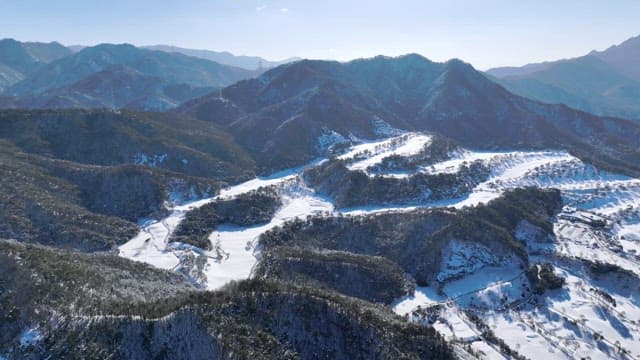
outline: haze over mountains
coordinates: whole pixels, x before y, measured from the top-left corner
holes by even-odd
[[[236,56],[226,52],[189,49],[164,45],[159,45],[136,48],[130,45],[113,45],[105,44],[92,47],[65,47],[57,43],[22,43],[7,38],[0,43],[3,50],[0,61],[0,108],[126,108],[140,110],[166,110],[241,80],[257,76],[262,72],[279,65],[301,60],[297,57],[275,62],[252,56]],[[526,65],[520,68],[508,67],[487,70],[491,78],[515,94],[551,104],[561,103],[574,108],[599,115],[636,119],[640,117],[640,60],[640,36],[600,52],[594,51],[580,58]],[[187,74],[184,69],[196,69]],[[79,65],[93,63],[91,67]]]
[[[569,106],[595,114],[640,119],[640,35],[602,51],[594,51],[584,56],[576,58],[528,65],[518,68],[497,68],[488,70],[487,73],[495,77],[496,81],[514,93],[537,100],[549,103],[563,103]]]
[[[200,50],[190,49],[167,45],[153,45],[151,46],[143,46],[143,48],[168,52],[174,52],[181,53],[186,55],[205,59],[217,62],[218,63],[242,68],[250,70],[255,70],[272,68],[284,64],[300,60],[302,58],[294,57],[278,61],[271,61],[255,56],[234,55],[229,52],[219,52],[208,50]]]
[[[0,61],[0,87],[2,91],[0,105],[13,108],[126,108],[146,110],[166,110],[192,98],[203,95],[213,90],[256,75],[259,71],[226,65],[196,57],[187,56],[178,52],[170,52],[144,49],[125,44],[117,45],[105,44],[84,48],[75,53],[59,44],[21,43],[10,39],[2,40],[3,50]]]

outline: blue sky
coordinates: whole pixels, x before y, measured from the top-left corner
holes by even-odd
[[[381,54],[394,55],[416,52],[438,62],[456,57],[471,63],[479,69],[577,56],[595,49],[600,50],[633,36],[640,35],[640,1],[636,0],[540,0],[536,1],[522,0],[445,0],[435,1],[421,0],[370,1],[324,0],[318,1],[286,0],[108,0],[0,0],[0,37],[10,37],[25,41],[58,41],[64,44],[131,43],[137,45],[166,44],[194,48],[230,51],[237,54],[259,55],[269,59],[278,59],[294,56],[344,60]]]

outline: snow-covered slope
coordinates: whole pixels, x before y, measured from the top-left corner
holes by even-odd
[[[554,239],[537,239],[535,226],[525,223],[519,225],[517,237],[526,243],[531,261],[552,263],[555,272],[566,278],[566,285],[543,296],[532,292],[524,270],[517,261],[493,254],[481,245],[451,243],[444,253],[442,272],[438,276],[441,287],[418,287],[414,295],[399,299],[393,305],[396,312],[433,326],[455,344],[458,354],[488,358],[507,358],[510,351],[531,359],[543,358],[558,359],[589,357],[593,359],[618,358],[640,358],[640,180],[599,170],[562,150],[499,152],[477,152],[462,149],[451,153],[448,160],[418,166],[415,171],[400,175],[391,172],[371,174],[366,170],[390,156],[412,157],[431,144],[433,136],[417,133],[407,133],[382,141],[362,143],[346,150],[339,158],[347,161],[349,170],[363,170],[370,176],[410,177],[417,172],[428,174],[455,173],[464,165],[480,161],[489,171],[489,176],[468,193],[460,197],[419,204],[388,206],[369,206],[355,210],[336,210],[330,200],[319,195],[305,185],[301,175],[305,167],[281,173],[268,178],[260,178],[225,189],[219,196],[173,207],[170,217],[146,224],[140,234],[120,248],[120,255],[162,268],[180,271],[204,287],[215,290],[232,280],[248,278],[260,256],[257,240],[260,234],[290,219],[316,214],[330,216],[412,211],[417,208],[449,206],[459,208],[485,203],[500,196],[506,190],[530,186],[561,189],[564,207],[554,222]],[[169,236],[188,210],[222,198],[228,199],[266,185],[279,185],[283,190],[283,205],[268,224],[245,228],[223,225],[209,236],[214,250],[207,251],[178,243],[168,243]],[[593,270],[597,263],[616,265],[601,273]],[[495,339],[488,337],[484,326],[489,326]],[[321,161],[307,165],[316,167]]]
[[[260,234],[290,219],[330,211],[334,208],[330,203],[314,194],[312,190],[295,184],[298,174],[302,169],[286,171],[267,178],[257,178],[223,190],[217,197],[208,198],[173,207],[169,216],[158,221],[153,220],[143,225],[142,229],[137,236],[119,248],[120,255],[138,261],[142,261],[163,269],[181,271],[190,277],[192,281],[209,289],[218,289],[230,281],[245,279],[249,277],[259,255],[257,239]],[[189,245],[176,242],[169,242],[170,235],[175,229],[188,211],[219,199],[229,199],[262,187],[274,185],[283,185],[283,205],[276,213],[272,221],[265,225],[243,228],[224,224],[209,236],[214,250],[208,251]]]
[[[342,159],[355,159],[354,163],[350,164],[349,169],[354,170],[365,170],[370,166],[380,163],[384,158],[395,155],[400,156],[410,156],[419,153],[424,147],[428,145],[431,140],[431,136],[418,133],[410,133],[380,141],[368,142],[353,146],[348,152],[338,157]]]

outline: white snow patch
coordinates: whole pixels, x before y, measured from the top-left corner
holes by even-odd
[[[332,204],[318,197],[308,196],[294,197],[285,196],[284,200],[285,204],[275,215],[271,222],[265,225],[246,228],[241,228],[233,226],[221,226],[209,236],[212,243],[218,246],[226,256],[220,260],[210,261],[205,272],[208,280],[207,289],[217,289],[233,280],[240,280],[249,278],[252,270],[257,262],[259,254],[258,243],[258,237],[263,233],[292,219],[334,210]]]
[[[489,264],[494,264],[499,261],[492,253],[490,249],[480,244],[453,240],[443,249],[443,259],[440,273],[437,276],[438,281],[445,281],[451,278],[459,277],[466,274],[473,273],[479,269]]]
[[[431,141],[432,137],[424,134],[411,133],[397,137],[378,143],[373,148],[369,147],[363,147],[364,150],[360,153],[355,153],[353,157],[358,158],[369,154],[371,155],[353,163],[348,166],[350,170],[365,170],[370,166],[380,163],[385,158],[392,155],[409,156],[417,154]],[[346,154],[342,158],[348,158]]]
[[[149,155],[144,153],[139,153],[134,156],[134,163],[140,165],[144,165],[152,167],[155,167],[163,163],[166,159],[168,155],[166,154],[153,155]]]
[[[322,135],[317,139],[317,143],[316,147],[319,152],[324,152],[329,150],[336,145],[346,143],[350,140],[338,133],[332,130],[325,128]]]
[[[399,299],[392,304],[393,311],[400,315],[404,315],[409,314],[419,307],[425,307],[437,304],[446,299],[444,296],[437,293],[437,290],[432,287],[417,287],[413,295],[408,295]]]
[[[494,329],[494,332],[510,346],[524,356],[531,359],[573,359],[573,357],[566,354],[559,349],[558,346],[565,346],[557,343],[554,339],[546,337],[539,333],[533,321],[526,315],[522,315],[516,312],[500,313],[488,313],[484,318],[485,322]],[[577,358],[581,358],[576,354]]]
[[[20,337],[19,342],[20,342],[20,346],[25,347],[36,345],[43,340],[43,336],[41,332],[37,329],[35,328],[24,330]]]
[[[640,256],[640,222],[635,224],[625,224],[621,225],[617,232],[617,235],[622,246],[625,252],[639,256]]]

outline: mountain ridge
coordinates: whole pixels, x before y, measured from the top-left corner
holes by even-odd
[[[20,42],[10,38],[0,39],[0,93],[5,88],[9,87],[22,80],[38,68],[46,64],[54,61],[70,54],[72,52],[57,42],[46,43],[30,42]]]
[[[634,138],[640,135],[640,124],[624,119],[602,118],[564,106],[549,105],[512,94],[477,71],[470,65],[456,59],[443,63],[434,63],[419,55],[413,54],[395,58],[378,57],[344,63],[314,60],[304,60],[273,69],[255,79],[245,80],[201,98],[187,102],[176,110],[213,123],[226,129],[257,158],[259,164],[266,164],[265,170],[281,161],[287,167],[301,164],[324,153],[316,147],[323,134],[347,143],[350,138],[372,139],[381,137],[380,129],[387,127],[408,130],[433,131],[473,148],[484,149],[564,148],[590,158],[601,166],[613,166],[618,170],[639,174],[640,165],[632,158],[640,153]],[[423,80],[417,89],[403,79],[403,72],[388,71],[395,66],[415,71]],[[596,131],[603,131],[601,139],[592,136]]]
[[[640,66],[636,65],[640,62],[640,35],[601,51],[593,51],[583,56],[555,61],[530,64],[520,67],[495,68],[486,71],[497,82],[516,94],[548,103],[562,103],[581,110],[600,115],[640,119]]]
[[[54,59],[49,63],[35,63],[28,72],[18,73],[0,62],[0,70],[5,69],[0,76],[5,83],[1,105],[7,108],[130,108],[140,110],[166,110],[174,107],[186,100],[202,95],[216,88],[232,84],[239,80],[254,76],[258,72],[220,64],[215,62],[178,53],[172,53],[138,48],[129,44],[100,44],[93,47],[87,47],[75,52],[65,48],[65,55]],[[7,39],[7,43],[25,47],[29,44]]]
[[[272,68],[283,64],[300,60],[302,59],[298,57],[292,57],[277,61],[270,61],[258,56],[238,55],[233,54],[227,51],[217,51],[202,49],[193,49],[169,45],[159,45],[153,45],[141,46],[143,48],[168,52],[175,52],[182,53],[186,55],[205,59],[217,62],[221,64],[229,65],[251,70],[256,70]]]

